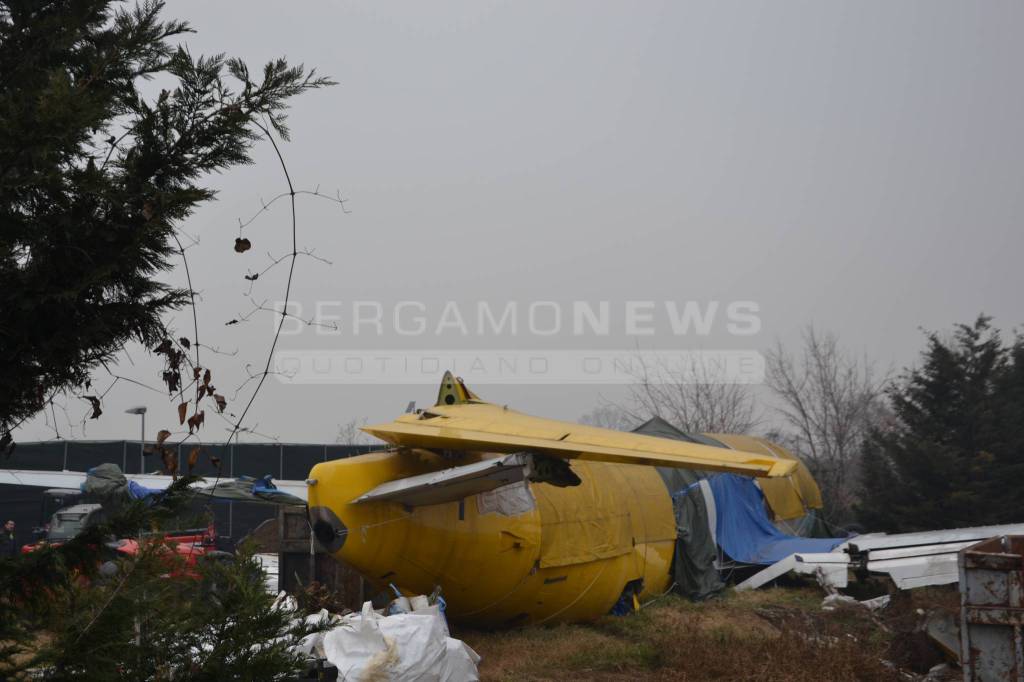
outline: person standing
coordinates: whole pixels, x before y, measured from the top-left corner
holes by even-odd
[[[2,533],[0,533],[0,558],[12,558],[17,556],[18,548],[16,540],[15,523],[13,520],[8,520],[4,525]]]

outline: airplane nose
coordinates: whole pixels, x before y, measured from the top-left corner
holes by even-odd
[[[342,521],[330,508],[322,506],[314,506],[309,509],[309,515],[313,533],[320,545],[332,554],[338,552],[344,546],[348,533],[348,529]]]
[[[432,453],[420,454],[413,452],[380,451],[357,456],[332,460],[316,464],[309,474],[308,493],[309,521],[316,539],[327,552],[368,576],[376,576],[392,571],[399,561],[407,543],[409,512],[394,502],[354,503],[360,496],[384,482],[423,473],[441,466]]]

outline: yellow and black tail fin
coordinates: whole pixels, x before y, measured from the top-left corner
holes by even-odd
[[[466,404],[472,402],[480,402],[479,397],[466,387],[461,377],[455,377],[450,371],[446,371],[443,377],[435,405],[439,406],[448,405]]]

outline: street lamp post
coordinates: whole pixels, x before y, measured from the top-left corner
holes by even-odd
[[[140,474],[145,473],[144,468],[144,454],[145,432],[145,415],[147,411],[146,406],[137,406],[124,411],[129,414],[138,414],[141,418],[140,452]]]

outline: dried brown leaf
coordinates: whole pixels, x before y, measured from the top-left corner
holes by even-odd
[[[196,430],[203,425],[205,416],[205,411],[199,411],[187,420],[190,434],[195,430]]]
[[[243,238],[236,238],[235,242],[234,249],[237,253],[243,253],[251,248],[251,243],[249,239]]]
[[[198,460],[201,448],[197,446],[191,449],[187,461],[187,470],[190,475]]]
[[[92,410],[92,413],[89,418],[92,419],[97,419],[102,414],[102,410],[100,404],[100,399],[95,396],[82,396],[82,398],[90,402]]]
[[[168,370],[163,372],[162,377],[163,381],[167,384],[169,393],[174,393],[180,389],[181,381],[181,376],[179,371],[175,370]]]
[[[220,413],[223,413],[226,408],[227,403],[225,397],[219,394],[214,394],[213,397],[216,404]]]
[[[179,419],[179,424],[184,424],[187,415],[188,403],[184,402],[179,404],[177,408]]]
[[[157,445],[160,446],[172,435],[171,432],[165,429],[163,429],[158,432],[157,437]]]
[[[164,466],[164,471],[166,475],[176,476],[178,469],[178,463],[176,453],[169,448],[164,447],[161,451],[161,454]]]

